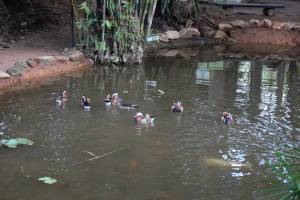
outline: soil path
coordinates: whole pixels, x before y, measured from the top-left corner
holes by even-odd
[[[19,38],[19,40],[11,44],[11,47],[0,51],[0,71],[5,71],[9,68],[13,66],[16,61],[23,61],[29,58],[33,57],[49,55],[58,55],[62,53],[63,49],[68,48],[66,47],[71,47],[71,30],[70,25],[66,25],[62,26],[48,26],[46,30],[41,30],[34,32],[29,33]]]

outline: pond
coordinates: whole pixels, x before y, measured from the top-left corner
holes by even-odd
[[[300,80],[299,67],[296,62],[247,60],[216,58],[209,59],[153,56],[147,59],[143,65],[122,67],[105,67],[97,66],[96,69],[62,78],[41,87],[2,95],[0,101],[0,130],[2,138],[26,137],[35,142],[34,146],[20,146],[16,149],[1,148],[0,183],[1,199],[6,200],[28,199],[33,200],[60,199],[64,200],[79,199],[91,200],[100,199],[118,200],[123,199],[133,200],[150,199],[178,200],[215,199],[258,199],[260,189],[264,187],[264,181],[271,176],[266,164],[274,151],[286,149],[300,145]],[[104,107],[103,98],[113,91],[117,91],[126,102],[139,104],[139,108],[135,110],[125,110],[115,107]],[[155,125],[151,128],[134,124],[133,117],[137,111],[148,112],[156,116]],[[69,92],[69,99],[62,108],[54,104],[57,93],[65,89]],[[79,105],[80,99],[83,94],[91,97],[91,112],[84,112]],[[225,126],[220,118],[223,111],[230,111],[236,120],[232,126]],[[185,109],[183,113],[171,113],[170,108],[173,100],[181,100]],[[46,185],[36,180],[44,175],[55,178],[59,181],[52,185]],[[222,161],[242,163],[245,167],[222,165]],[[112,151],[116,151],[101,158],[88,161],[94,154],[99,156]]]

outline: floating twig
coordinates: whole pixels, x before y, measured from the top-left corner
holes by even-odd
[[[89,151],[81,151],[87,153],[88,153],[88,154],[93,156],[93,157],[86,160],[80,162],[70,166],[73,166],[78,165],[86,162],[94,160],[105,157],[110,155],[124,150],[130,148],[128,147],[123,147],[121,148],[120,148],[116,150],[109,152],[103,154],[98,156],[99,155],[96,155],[93,153]]]

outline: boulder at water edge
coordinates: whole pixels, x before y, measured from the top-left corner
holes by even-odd
[[[233,29],[233,26],[229,24],[225,23],[221,23],[218,25],[218,29],[222,31],[226,31],[224,32],[229,31]]]
[[[235,20],[230,22],[233,27],[242,28],[247,28],[248,27],[248,23],[247,23],[243,20]]]
[[[196,28],[184,28],[179,31],[180,37],[186,39],[191,38],[200,37],[200,33],[198,29]]]
[[[228,36],[224,31],[218,30],[217,30],[215,34],[214,38],[224,40],[228,38]]]
[[[203,26],[202,28],[201,26],[201,32],[202,32],[204,36],[209,37],[213,37],[214,36],[216,31],[213,29],[207,26]]]
[[[272,21],[269,19],[265,19],[261,22],[263,22],[263,27],[270,28],[272,27]]]
[[[0,72],[0,79],[4,79],[12,77],[7,73],[2,71],[1,71]]]
[[[262,27],[263,26],[263,22],[259,20],[255,19],[251,19],[249,22],[250,27]]]
[[[158,35],[159,37],[159,41],[166,43],[169,42],[168,36],[167,35],[163,33],[159,33]]]
[[[284,28],[286,25],[286,23],[280,22],[274,22],[272,26],[273,29],[276,30],[280,30],[284,29]]]
[[[69,55],[69,60],[73,62],[80,61],[84,59],[85,58],[83,53],[79,51],[73,51],[71,55]]]
[[[295,25],[296,27],[296,24],[291,22],[287,22],[284,28],[285,28],[286,31],[291,31],[294,27]]]
[[[295,25],[292,30],[294,30],[300,32],[300,25]]]
[[[165,32],[165,33],[169,40],[173,40],[181,38],[180,37],[180,35],[178,31],[173,30],[169,30]]]

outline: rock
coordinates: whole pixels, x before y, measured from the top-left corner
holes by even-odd
[[[228,38],[228,40],[229,42],[235,44],[233,43],[237,43],[237,40],[236,40],[232,38]]]
[[[217,30],[215,34],[214,38],[223,40],[228,38],[228,34],[227,36],[226,32],[219,30]]]
[[[272,21],[269,19],[263,19],[262,23],[263,21],[263,27],[270,28],[272,27]]]
[[[169,42],[168,36],[167,35],[163,33],[159,33],[158,35],[159,37],[159,41],[166,43]]]
[[[299,32],[300,32],[300,25],[296,25],[291,29]]]
[[[203,26],[201,30],[201,31],[205,37],[213,37],[214,36],[216,31],[213,29],[207,26]]]
[[[224,32],[229,31],[233,29],[233,26],[229,24],[224,23],[220,23],[218,26],[218,29],[222,31],[226,31]]]
[[[247,28],[249,26],[248,23],[247,23],[243,20],[233,20],[235,21],[231,21],[230,23],[233,27],[242,28]]]
[[[179,50],[175,49],[170,50],[168,49],[163,49],[157,53],[159,54],[157,55],[169,57],[173,57],[177,55],[179,52]]]
[[[164,24],[162,25],[162,29],[166,31],[169,30],[173,30],[175,29],[171,26]]]
[[[32,59],[29,59],[25,62],[27,63],[29,67],[34,68],[38,66],[39,66],[39,62],[35,59],[31,58]]]
[[[191,58],[196,56],[199,55],[199,49],[195,48],[187,48],[185,49],[179,49],[178,55],[181,56],[186,59],[191,59]]]
[[[30,66],[26,63],[28,62],[21,61],[23,62],[16,62],[14,67],[11,68],[6,71],[9,75],[14,76],[19,76],[23,74]]]
[[[79,61],[80,61],[85,58],[83,53],[77,50],[73,50],[69,56],[68,56],[70,61],[74,62]]]
[[[63,63],[67,63],[69,60],[70,59],[66,56],[61,56],[63,55],[59,56],[54,56],[54,57],[58,62]]]
[[[56,60],[54,56],[40,56],[33,59],[35,60],[40,64],[43,66],[49,65],[54,63]]]
[[[279,22],[273,22],[272,28],[275,30],[281,30],[285,28],[286,24],[287,23]]]
[[[287,22],[284,28],[285,28],[286,31],[290,31],[294,29],[293,28],[297,25],[296,24],[291,22]]]
[[[251,19],[249,22],[250,27],[262,27],[263,26],[263,22],[256,19]]]
[[[173,30],[169,30],[164,33],[167,35],[168,39],[173,40],[181,38],[180,37],[180,35],[178,31]]]
[[[185,24],[185,28],[191,28],[193,24],[193,21],[190,19],[188,19]]]
[[[0,79],[4,79],[12,77],[7,73],[2,71],[1,71],[0,72]]]
[[[191,38],[200,37],[200,33],[198,29],[196,28],[184,28],[179,31],[180,38],[184,38],[186,39]]]

